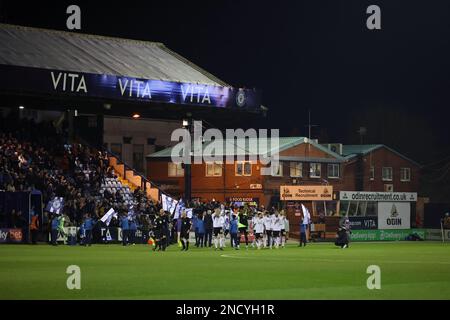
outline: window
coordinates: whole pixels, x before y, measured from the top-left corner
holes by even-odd
[[[321,164],[319,163],[310,163],[310,177],[313,178],[320,178],[321,176]]]
[[[339,178],[340,176],[340,165],[338,164],[328,164],[328,178]]]
[[[300,162],[290,162],[290,177],[302,177],[302,163]]]
[[[144,145],[142,144],[133,144],[133,168],[138,172],[143,172],[144,170]]]
[[[132,142],[132,137],[123,137],[123,143],[126,144],[131,144]]]
[[[392,181],[393,177],[392,171],[392,167],[383,167],[382,170],[382,180],[385,181]]]
[[[331,216],[337,216],[337,201],[315,201],[314,200],[313,205],[315,208],[315,215],[320,216],[318,217]]]
[[[97,126],[97,117],[95,116],[89,116],[88,119],[88,128],[96,128]]]
[[[171,177],[183,177],[184,175],[184,170],[181,163],[176,164],[178,163],[169,162],[168,165],[168,176]]]
[[[280,161],[277,165],[271,166],[271,172],[272,176],[281,177],[283,176],[283,165]]]
[[[235,173],[236,176],[251,176],[252,174],[252,167],[251,162],[247,161],[243,161],[245,162],[236,162]]]
[[[410,168],[400,168],[400,179],[402,182],[406,182],[411,180],[411,172]]]
[[[375,178],[375,167],[373,166],[370,167],[369,176],[369,178],[372,182]]]
[[[206,176],[209,177],[217,177],[222,176],[222,163],[218,162],[215,162],[211,163],[206,163]]]
[[[122,154],[122,144],[120,143],[111,143],[111,150],[110,148],[111,153],[112,153],[120,158],[121,158]]]

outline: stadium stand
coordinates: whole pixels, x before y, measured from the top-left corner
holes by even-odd
[[[44,204],[46,204],[55,197],[62,197],[64,201],[64,212],[67,226],[78,226],[82,223],[83,217],[87,212],[97,219],[101,218],[108,209],[113,208],[119,212],[127,212],[130,206],[140,213],[150,215],[154,215],[159,209],[156,204],[139,188],[128,185],[125,180],[116,175],[114,168],[109,165],[110,158],[107,153],[78,143],[68,145],[65,131],[54,127],[51,122],[42,122],[38,123],[25,119],[20,119],[16,114],[0,119],[0,190],[11,192],[41,190]],[[14,227],[10,221],[16,221],[16,212],[7,212],[3,227]],[[112,221],[113,226],[118,221]]]

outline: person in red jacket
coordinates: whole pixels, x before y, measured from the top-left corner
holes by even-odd
[[[39,229],[39,218],[37,214],[35,213],[33,213],[32,218],[31,216],[30,228],[32,244],[34,245],[37,244],[37,237]]]

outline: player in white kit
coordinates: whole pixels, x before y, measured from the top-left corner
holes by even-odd
[[[263,218],[264,220],[265,235],[264,240],[264,247],[270,246],[268,247],[272,248],[272,219],[270,213],[266,211],[265,217]]]
[[[272,218],[272,232],[275,244],[275,248],[279,249],[278,248],[280,244],[280,239],[281,225],[280,216],[278,212],[279,211],[276,211]]]
[[[261,248],[263,245],[264,239],[263,241],[264,229],[264,220],[263,215],[260,211],[256,217],[255,215],[254,222],[254,226],[253,224],[255,234],[255,238],[257,249],[261,249]]]
[[[285,230],[286,218],[284,210],[283,209],[280,213],[280,224],[281,228],[280,233],[280,244],[283,249],[285,245]]]
[[[213,217],[213,228],[214,242],[215,250],[217,250],[219,245],[220,246],[220,250],[223,250],[224,242],[224,230],[223,230],[225,222],[225,218],[221,215],[220,216],[220,211],[216,211]]]

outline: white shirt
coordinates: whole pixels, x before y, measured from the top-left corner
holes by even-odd
[[[262,218],[257,217],[254,222],[254,227],[255,233],[263,233],[264,231],[264,219]]]
[[[271,216],[266,216],[262,219],[264,220],[264,225],[266,230],[272,230],[272,220]]]
[[[278,216],[278,217],[274,215],[272,219],[272,230],[275,231],[280,231],[281,229],[280,216]]]
[[[216,228],[223,228],[225,221],[224,217],[222,216],[213,216],[213,227]]]
[[[280,220],[280,226],[281,230],[285,230],[285,224],[286,218],[283,216],[279,216]]]

